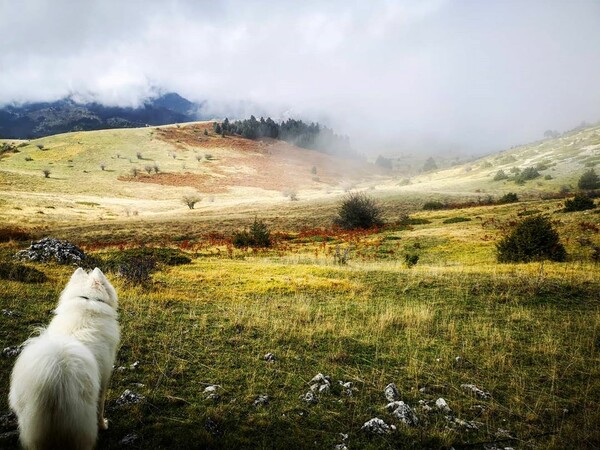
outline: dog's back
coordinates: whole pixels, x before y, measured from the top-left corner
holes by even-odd
[[[10,405],[18,416],[21,442],[25,448],[38,450],[47,449],[74,449],[81,450],[93,448],[96,440],[98,427],[96,410],[99,392],[98,365],[93,355],[86,347],[76,340],[67,336],[53,335],[46,332],[40,336],[32,339],[28,342],[16,363],[11,378]]]

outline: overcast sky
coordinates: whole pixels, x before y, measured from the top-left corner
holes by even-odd
[[[321,1],[213,0],[209,1],[35,0],[0,0],[0,104],[56,99],[69,95],[110,104],[136,105],[159,89],[176,92],[193,101],[207,100],[213,114],[241,115],[255,111],[280,117],[291,116],[324,121],[365,147],[401,149],[410,143],[426,142],[441,148],[452,145],[478,153],[536,139],[548,128],[564,131],[586,121],[600,121],[600,0],[505,0]]]

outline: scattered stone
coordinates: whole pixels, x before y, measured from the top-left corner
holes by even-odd
[[[137,382],[132,382],[134,383],[130,383],[134,386],[138,388],[142,388],[145,387],[145,384]]]
[[[2,350],[2,355],[6,357],[17,357],[21,352],[23,348],[23,345],[19,345],[17,346],[13,346],[7,347]]]
[[[139,436],[135,433],[130,433],[125,436],[119,441],[119,445],[128,446],[126,445],[131,445],[137,441]]]
[[[477,397],[486,400],[491,398],[491,394],[488,392],[484,391],[473,384],[461,384],[462,389],[471,393]]]
[[[223,436],[224,433],[222,429],[219,424],[210,418],[207,418],[204,425],[205,428],[211,435],[215,437],[219,437]]]
[[[218,390],[220,389],[220,385],[209,385],[203,390],[203,394],[206,394],[205,400],[212,400],[216,402],[217,401],[222,397],[219,393],[218,395]]]
[[[353,387],[353,383],[351,382],[344,382],[340,380],[338,382],[339,384],[343,389],[344,394],[348,396],[352,396],[354,388]]]
[[[444,398],[438,398],[435,403],[436,406],[438,410],[447,415],[452,414],[452,410],[451,410]]]
[[[116,401],[117,406],[131,405],[139,403],[143,401],[145,397],[130,390],[126,389],[120,397]]]
[[[12,310],[6,309],[2,309],[0,312],[3,315],[9,317],[19,317],[21,314],[19,312]]]
[[[330,376],[325,376],[321,373],[319,373],[309,381],[310,388],[312,392],[326,393],[330,390],[331,380]]]
[[[428,414],[432,412],[433,410],[434,409],[430,406],[430,402],[429,401],[419,400],[419,406],[424,413]]]
[[[255,407],[262,406],[263,406],[269,403],[270,398],[266,395],[262,395],[261,393],[254,401],[253,404]]]
[[[386,435],[391,433],[396,430],[396,426],[386,424],[382,419],[378,418],[373,418],[368,421],[364,423],[360,429],[371,434],[382,435]]]
[[[474,431],[479,430],[483,423],[476,421],[469,421],[465,420],[452,416],[445,416],[446,420],[448,421],[451,428],[458,429],[462,429],[468,431]]]
[[[495,437],[498,439],[504,440],[509,439],[514,439],[514,437],[510,432],[509,430],[498,428],[496,432],[495,433]]]
[[[122,366],[120,366],[116,368],[113,369],[118,372],[122,372],[126,370],[126,367]]]
[[[268,353],[264,355],[263,360],[269,362],[275,362],[276,359],[274,354],[272,353]]]
[[[334,450],[348,450],[348,447],[343,443],[339,443],[341,444],[337,444],[334,446]]]
[[[384,395],[387,401],[390,402],[394,402],[399,400],[400,396],[399,392],[395,384],[393,383],[389,383],[384,389]]]
[[[82,250],[70,242],[48,237],[46,237],[35,243],[32,243],[30,247],[15,254],[15,258],[22,261],[47,262],[52,260],[62,264],[80,264],[86,260],[86,256]]]
[[[139,361],[135,361],[134,363],[129,366],[130,371],[131,370],[135,370],[140,366],[140,362]]]
[[[318,403],[318,399],[315,394],[311,391],[308,391],[307,393],[301,396],[301,399],[306,402],[310,404],[314,404]]]
[[[417,417],[410,406],[402,401],[396,401],[389,403],[386,407],[391,413],[394,416],[403,423],[408,426],[416,426],[419,422]]]

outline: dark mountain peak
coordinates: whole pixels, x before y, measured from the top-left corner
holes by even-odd
[[[192,109],[194,109],[194,103],[193,103],[174,92],[170,92],[162,95],[144,103],[153,107],[162,108],[182,114],[189,114]]]

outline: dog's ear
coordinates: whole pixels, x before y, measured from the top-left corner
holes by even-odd
[[[91,272],[90,277],[94,280],[100,282],[105,285],[109,284],[108,280],[107,279],[101,270],[97,267]]]
[[[81,280],[87,278],[87,274],[80,266],[79,268],[75,270],[70,279],[69,283],[73,282],[77,280]]]

